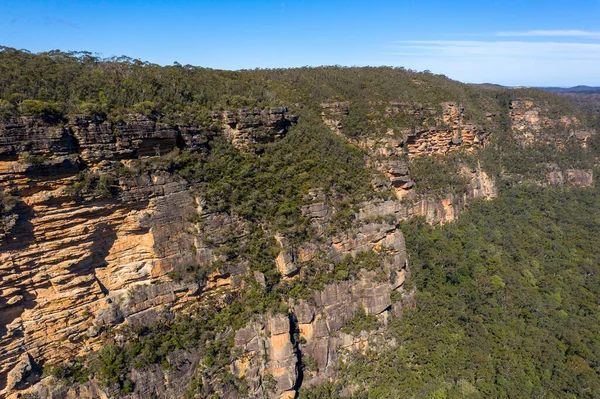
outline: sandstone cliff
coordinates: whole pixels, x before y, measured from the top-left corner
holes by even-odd
[[[226,297],[228,293],[247,289],[251,284],[266,285],[265,275],[241,261],[227,262],[226,250],[229,245],[246,245],[251,240],[250,222],[233,213],[209,211],[196,187],[169,168],[130,171],[129,167],[136,159],[160,156],[183,149],[209,152],[211,136],[222,134],[240,151],[261,154],[263,146],[284,137],[297,118],[285,107],[215,111],[211,117],[212,127],[164,123],[139,115],[129,115],[117,122],[75,115],[63,121],[52,117],[19,117],[0,122],[0,185],[2,192],[17,198],[15,207],[1,217],[0,232],[0,386],[5,396],[27,391],[43,397],[64,398],[131,397],[184,397],[190,384],[200,381],[208,385],[215,383],[203,371],[205,354],[193,347],[168,354],[164,364],[127,372],[134,387],[128,396],[93,379],[67,386],[51,377],[42,378],[41,367],[89,354],[109,342],[119,342],[120,327],[145,327],[165,322],[203,302]],[[353,275],[341,274],[318,287],[309,287],[301,298],[290,299],[285,314],[275,312],[258,315],[237,331],[228,331],[233,340],[229,373],[246,382],[249,397],[293,398],[300,387],[316,385],[335,377],[338,368],[351,352],[396,345],[381,338],[389,317],[400,317],[403,308],[412,304],[413,292],[404,287],[409,272],[403,235],[397,223],[420,216],[433,225],[451,222],[476,198],[492,199],[498,194],[496,180],[480,167],[463,167],[458,173],[468,182],[466,193],[416,196],[410,164],[417,157],[476,151],[484,147],[493,134],[468,121],[464,109],[458,102],[444,102],[434,108],[412,103],[375,104],[382,107],[381,119],[418,120],[418,128],[396,125],[388,128],[374,121],[372,135],[346,137],[344,123],[350,112],[350,102],[321,103],[323,123],[364,152],[367,165],[381,174],[372,182],[374,191],[395,195],[358,203],[344,229],[333,225],[341,211],[335,194],[316,189],[309,190],[302,211],[315,236],[299,244],[274,231],[268,231],[277,248],[273,261],[285,285],[310,280],[318,260],[319,273],[330,273],[343,261],[374,253],[383,262],[374,269],[363,268]],[[545,120],[536,113],[534,104],[514,102],[510,116],[515,133],[543,130],[553,124],[577,127],[577,119]],[[550,183],[589,186],[593,180],[591,170],[553,170],[548,177]],[[376,328],[350,332],[347,327],[358,314],[372,319]],[[207,273],[194,280],[178,278],[191,267],[206,267]],[[590,136],[574,130],[571,134],[584,144]],[[221,388],[214,393],[221,396],[237,395]],[[77,189],[90,177],[90,188]]]
[[[547,104],[541,103],[537,103],[529,99],[518,99],[511,102],[509,114],[512,130],[515,134],[515,138],[526,145],[538,142],[554,143],[559,148],[563,147],[567,140],[574,140],[585,148],[590,137],[595,134],[594,130],[583,128],[582,123],[577,116],[568,113],[552,110]]]
[[[122,123],[75,116],[66,122],[45,118],[12,119],[1,125],[0,136],[4,138],[0,151],[2,159],[0,181],[5,191],[18,197],[17,219],[1,245],[2,289],[2,367],[0,375],[7,392],[23,388],[39,379],[41,366],[98,349],[103,340],[103,332],[120,325],[148,325],[164,319],[190,301],[195,301],[210,289],[240,287],[245,270],[243,264],[214,271],[203,284],[172,281],[170,275],[193,263],[208,265],[220,258],[216,250],[234,235],[239,239],[245,235],[243,222],[226,215],[204,213],[201,199],[193,196],[187,181],[167,171],[144,172],[136,176],[119,176],[111,183],[108,196],[94,192],[86,193],[83,198],[73,195],[79,170],[110,171],[134,158],[162,155],[176,148],[204,149],[211,132],[191,126],[161,124],[140,115],[130,115]],[[449,222],[464,205],[464,198],[453,204],[453,197],[439,203],[421,202],[409,208],[396,202],[366,205],[355,218],[361,224],[355,232],[292,250],[283,236],[278,238],[281,251],[276,262],[283,276],[292,277],[302,270],[302,262],[321,252],[337,263],[345,254],[356,256],[362,252],[389,248],[396,253],[384,270],[393,283],[377,283],[368,272],[355,281],[330,285],[308,302],[298,302],[301,312],[296,325],[306,343],[293,343],[317,362],[319,371],[311,378],[317,381],[329,376],[336,362],[338,349],[357,339],[366,345],[366,339],[342,334],[339,329],[359,308],[344,303],[360,304],[367,314],[373,314],[383,321],[391,308],[390,293],[401,287],[405,272],[405,251],[401,233],[393,226],[361,221],[393,214],[400,220],[423,214],[432,223]],[[223,134],[237,147],[244,150],[282,136],[293,121],[286,108],[264,110],[242,110],[213,115],[223,126]],[[357,143],[373,153],[373,166],[386,174],[392,186],[400,192],[409,192],[413,185],[408,168],[400,156],[401,143],[393,138],[382,141]],[[288,348],[273,358],[283,364],[258,364],[255,378],[262,379],[266,369],[277,378],[277,393],[286,394],[298,388],[298,357],[290,355]],[[314,222],[315,230],[323,233],[336,211],[323,201],[306,207],[306,215]],[[64,393],[92,397],[103,389],[92,385]],[[325,335],[319,333],[325,312],[336,320],[328,323]],[[480,181],[475,177],[470,197],[479,196]],[[196,214],[204,221],[198,225],[189,218]],[[277,335],[290,333],[277,326]],[[257,383],[253,391],[259,395],[261,385]],[[448,122],[457,116],[448,111]],[[296,316],[292,307],[292,324]],[[308,321],[307,312],[314,314]]]
[[[377,107],[385,104],[370,104],[374,108],[371,112],[371,132],[361,132],[368,136],[374,132],[378,137],[385,133],[396,138],[394,147],[404,146],[404,152],[410,157],[422,155],[441,154],[460,149],[468,149],[485,146],[485,141],[488,134],[474,124],[465,120],[465,108],[454,102],[442,102],[439,107],[425,107],[421,104],[411,103],[392,102],[385,105],[383,112],[377,112]],[[323,122],[338,134],[344,134],[344,117],[350,114],[348,102],[321,103]],[[367,139],[366,143],[358,139],[350,139],[359,145],[373,148],[373,139]],[[388,126],[391,121],[395,128],[383,127]]]
[[[103,329],[124,323],[132,325],[160,320],[163,312],[173,312],[203,290],[224,284],[217,274],[209,279],[205,287],[172,281],[167,275],[193,263],[208,263],[214,258],[211,251],[200,243],[199,233],[189,217],[197,213],[197,205],[186,181],[166,171],[150,172],[131,177],[123,176],[112,182],[109,197],[90,193],[83,198],[72,195],[78,172],[83,169],[109,171],[132,158],[160,155],[179,147],[202,149],[210,133],[198,127],[160,124],[139,115],[130,115],[125,122],[111,122],[75,116],[65,122],[50,118],[13,118],[0,124],[0,188],[19,199],[13,214],[3,216],[3,239],[0,243],[0,385],[8,391],[22,387],[39,377],[40,366],[84,354],[98,347],[100,341],[95,339]],[[291,122],[286,119],[286,109],[248,112],[240,109],[238,123],[248,138],[255,129],[261,129],[262,142],[281,137]],[[205,214],[206,227],[219,226],[210,233],[217,236],[227,228],[222,216]],[[20,374],[12,371],[21,368],[26,353],[29,365]],[[223,125],[225,133],[231,124]]]

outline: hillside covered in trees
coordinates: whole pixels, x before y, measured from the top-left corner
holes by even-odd
[[[466,85],[439,75],[391,67],[361,68],[334,67],[224,71],[186,65],[160,66],[125,57],[103,59],[86,52],[35,53],[0,47],[0,394],[8,397],[211,398],[391,398],[597,398],[600,391],[600,338],[599,280],[600,200],[597,183],[600,142],[597,109],[570,97],[538,90]]]

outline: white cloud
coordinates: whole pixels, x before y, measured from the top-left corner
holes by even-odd
[[[488,82],[512,85],[566,85],[587,84],[598,85],[600,81],[600,43],[559,42],[551,41],[539,42],[517,41],[472,41],[450,40],[414,40],[395,42],[380,56],[386,57],[384,63],[391,65],[400,65],[418,70],[429,69],[437,73],[445,74],[455,79],[468,82]]]
[[[495,33],[495,36],[500,37],[579,37],[596,38],[600,38],[600,31],[567,30],[529,30],[531,31],[517,32],[499,32]]]
[[[436,40],[432,41],[402,41],[391,47],[396,50],[389,53],[434,57],[458,57],[463,58],[484,56],[493,58],[510,59],[514,58],[525,59],[556,59],[565,60],[569,59],[584,60],[600,60],[600,43],[547,42],[503,41],[455,41]]]

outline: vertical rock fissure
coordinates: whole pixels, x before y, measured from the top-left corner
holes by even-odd
[[[302,352],[300,346],[300,331],[296,315],[292,312],[289,316],[290,324],[290,337],[297,360],[297,366],[296,364],[297,373],[297,377],[295,386],[293,388],[297,393],[302,386],[303,380],[303,371]]]

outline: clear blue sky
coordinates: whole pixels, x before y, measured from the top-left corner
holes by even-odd
[[[376,0],[368,1],[258,0],[254,1],[164,0],[0,0],[0,45],[38,52],[54,49],[93,51],[105,56],[125,55],[160,64],[180,63],[227,69],[286,67],[310,65],[392,65],[440,73],[465,82],[490,82],[511,85],[570,85],[583,84],[600,86],[600,0],[528,0],[390,1]]]

